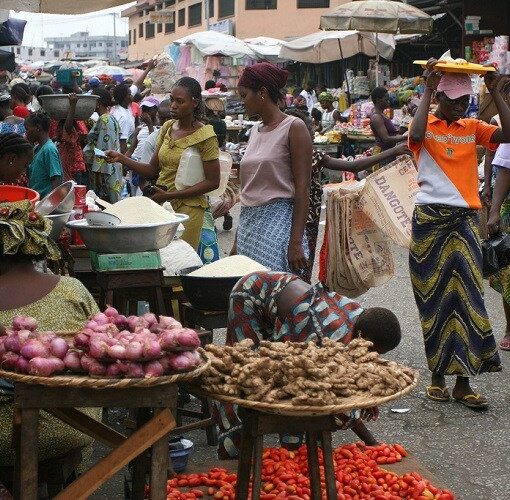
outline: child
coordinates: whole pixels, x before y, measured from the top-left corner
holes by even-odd
[[[399,321],[391,311],[383,308],[372,308],[364,310],[360,305],[341,295],[325,290],[320,283],[312,286],[294,275],[287,273],[267,271],[248,274],[236,284],[231,294],[228,321],[226,343],[230,345],[249,337],[257,344],[262,340],[304,342],[316,340],[318,330],[323,336],[347,344],[354,337],[361,337],[372,342],[374,350],[381,354],[387,353],[398,345],[401,339],[401,331]],[[233,458],[238,454],[241,426],[236,414],[236,409],[231,405],[221,405],[216,408],[219,414],[220,432],[220,441],[218,453],[221,458]],[[375,440],[361,420],[355,420],[351,428],[358,436],[369,445],[376,444]],[[284,435],[282,440],[285,445],[298,446],[301,436]],[[363,412],[362,417],[367,420],[376,420],[378,413],[377,407]],[[345,423],[350,419],[345,415],[339,415],[339,420]]]
[[[54,143],[50,140],[48,136],[50,125],[50,119],[43,111],[29,114],[25,121],[26,133],[27,138],[31,143],[36,145],[33,158],[29,166],[29,187],[39,192],[41,198],[45,196],[55,188],[61,184],[63,176],[63,170],[59,153]]]

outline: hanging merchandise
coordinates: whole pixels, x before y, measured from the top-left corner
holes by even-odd
[[[151,91],[155,94],[168,94],[178,78],[175,64],[171,57],[165,53],[161,53],[156,58],[156,66],[150,71],[151,85]]]
[[[16,68],[15,57],[14,53],[10,52],[11,51],[0,50],[0,71],[6,71],[13,72]]]
[[[23,37],[25,26],[27,21],[19,19],[7,19],[6,21],[0,24],[0,46],[4,46],[21,45]]]

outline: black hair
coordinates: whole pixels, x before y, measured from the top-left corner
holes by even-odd
[[[317,121],[321,121],[322,117],[322,112],[318,109],[314,107],[311,111],[311,117]]]
[[[120,85],[115,86],[113,90],[113,97],[116,103],[119,104],[123,102],[130,94],[130,89],[128,85],[124,84],[118,84]]]
[[[202,97],[202,89],[199,82],[195,79],[190,77],[181,77],[174,85],[174,87],[181,87],[186,88],[190,95],[197,103],[193,113],[196,120],[202,120],[205,115],[205,108]]]
[[[388,95],[388,90],[384,87],[375,87],[371,93],[371,99],[374,104],[379,100],[384,97],[387,93]]]
[[[143,99],[142,93],[138,92],[133,96],[133,101],[137,103],[140,103]]]
[[[43,95],[50,95],[54,94],[54,91],[52,87],[48,85],[41,85],[37,90],[35,95],[40,105],[41,104],[42,106],[41,100],[38,98]]]
[[[401,328],[398,319],[393,312],[385,308],[379,307],[375,307],[364,310],[357,320],[354,327],[355,335],[359,335],[363,338],[373,343],[376,351],[380,353],[385,353],[392,350],[398,346],[401,340]]]
[[[39,83],[32,82],[28,85],[29,87],[29,91],[31,95],[35,95],[36,92],[40,85]]]
[[[47,133],[50,127],[50,118],[45,112],[41,111],[37,111],[30,114],[25,120],[27,122],[33,125],[41,128],[41,130]]]
[[[22,136],[16,133],[4,133],[0,135],[0,158],[1,158],[9,154],[19,155],[33,150],[32,144]]]
[[[10,92],[11,96],[22,102],[26,104],[30,101],[30,95],[28,86],[26,84],[18,83],[20,84],[16,84],[11,88]]]
[[[209,80],[205,82],[204,89],[207,90],[211,89],[216,87],[216,82],[213,80]]]
[[[113,103],[111,93],[106,90],[107,89],[101,88],[97,88],[93,91],[92,95],[100,96],[97,102],[107,107],[111,107]]]
[[[10,95],[8,99],[6,96],[8,95],[2,95],[3,98],[4,96],[7,98],[0,99],[0,108],[10,109],[11,105],[11,100]]]

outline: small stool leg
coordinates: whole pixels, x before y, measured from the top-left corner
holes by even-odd
[[[248,431],[243,430],[238,466],[237,475],[236,495],[235,500],[246,500],[248,497],[249,486],[250,480],[250,476],[254,451],[255,438],[250,435]]]
[[[336,482],[333,457],[332,440],[331,432],[327,431],[323,431],[321,434],[324,467],[325,481],[327,500],[337,500]]]
[[[262,468],[263,440],[263,436],[258,436],[255,438],[254,455],[253,477],[252,500],[259,500],[262,482],[262,476],[261,478]]]
[[[17,500],[36,500],[38,489],[38,460],[37,451],[39,408],[20,408],[19,413],[20,418],[19,441],[16,450],[15,461],[16,467],[15,473],[14,496]]]
[[[151,496],[151,500],[166,500],[166,488],[168,475],[169,457],[169,449],[168,444],[169,436],[165,435],[152,446],[151,457],[151,474],[150,478]],[[160,413],[164,409],[160,409],[155,413]]]
[[[308,431],[306,434],[306,440],[310,483],[311,489],[311,500],[322,500],[321,489],[320,476],[317,441],[318,437],[318,433],[315,431]]]
[[[206,428],[206,432],[207,444],[210,446],[218,446],[218,436],[216,424],[214,422]],[[205,419],[212,418],[211,409],[211,404],[209,398],[202,397],[200,398],[201,404],[201,408],[202,418]]]

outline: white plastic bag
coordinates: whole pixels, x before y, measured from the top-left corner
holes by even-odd
[[[195,147],[190,147],[185,150],[181,156],[175,180],[175,185],[177,190],[182,190],[203,181],[205,177],[203,169],[203,165],[199,150]],[[226,152],[220,151],[219,157],[220,167],[220,183],[217,189],[208,193],[209,196],[214,196],[219,197],[225,192],[228,182],[232,166],[232,159],[230,154]]]

